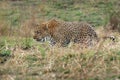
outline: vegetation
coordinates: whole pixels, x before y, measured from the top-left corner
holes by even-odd
[[[120,18],[119,13],[120,1],[118,0],[87,0],[89,1],[81,0],[34,0],[1,0],[0,3],[0,80],[119,80],[120,78],[120,36],[118,32],[109,32],[107,29],[107,32],[104,32],[104,26],[108,24],[111,17],[114,13],[118,14],[117,18],[118,22]],[[115,37],[115,43],[108,39],[106,40],[100,40],[100,42],[96,45],[91,48],[83,49],[79,48],[80,45],[71,43],[68,47],[61,47],[53,46],[53,47],[48,44],[48,42],[43,43],[37,42],[32,38],[35,25],[41,23],[39,22],[45,21],[50,19],[52,18],[56,18],[67,21],[86,21],[90,23],[95,26],[96,32],[97,32],[99,36],[106,35],[114,35]]]

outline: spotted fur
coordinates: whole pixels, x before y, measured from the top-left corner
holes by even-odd
[[[98,39],[97,35],[95,31],[91,25],[85,22],[71,22],[59,21],[54,19],[52,20],[51,20],[42,24],[36,32],[35,31],[34,39],[39,40],[40,40],[46,37],[47,36],[51,37],[55,44],[56,43],[60,43],[62,47],[63,46],[67,46],[71,41],[75,43],[79,43],[83,45],[89,46],[93,45],[93,41],[97,41]],[[39,33],[36,33],[37,32]]]

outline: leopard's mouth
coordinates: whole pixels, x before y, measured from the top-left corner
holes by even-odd
[[[36,39],[36,41],[43,42],[45,42],[45,39],[43,38],[39,39]]]

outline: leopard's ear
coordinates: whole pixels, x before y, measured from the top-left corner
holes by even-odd
[[[51,19],[50,22],[57,22],[57,20],[55,19]]]
[[[57,27],[58,23],[59,22],[55,19],[53,19],[49,21],[47,25],[49,29],[50,28],[53,29],[53,28]]]

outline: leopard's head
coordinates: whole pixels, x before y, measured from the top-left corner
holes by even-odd
[[[47,24],[43,23],[39,25],[38,25],[36,29],[34,30],[34,34],[33,38],[37,41],[44,42],[46,37],[49,36],[47,30],[46,25]]]
[[[37,26],[37,28],[35,29],[33,38],[37,41],[44,42],[46,37],[49,37],[53,35],[51,34],[53,34],[56,27],[57,27],[58,23],[55,19],[52,19],[52,20],[45,22],[44,22]]]

